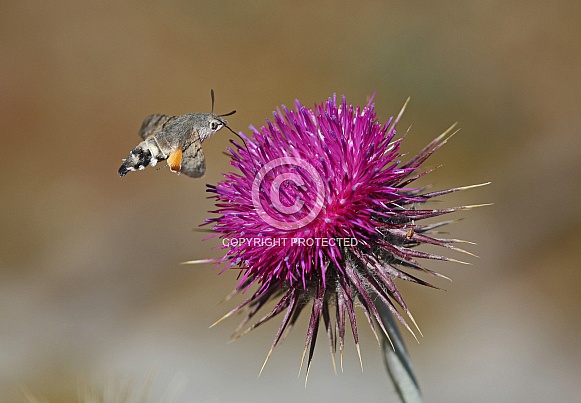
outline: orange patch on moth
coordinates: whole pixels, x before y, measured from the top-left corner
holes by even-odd
[[[172,152],[168,158],[167,161],[171,171],[179,173],[181,169],[182,153],[182,149],[180,148],[175,149],[177,150],[172,151]]]

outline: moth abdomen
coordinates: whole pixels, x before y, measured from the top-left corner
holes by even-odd
[[[125,176],[129,171],[142,170],[149,165],[155,166],[158,161],[167,159],[167,154],[162,151],[152,139],[147,139],[139,144],[132,150],[119,169],[117,173],[121,176]]]

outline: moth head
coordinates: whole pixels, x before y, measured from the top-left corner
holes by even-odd
[[[227,125],[227,120],[219,116],[213,115],[212,114],[209,120],[208,125],[208,126],[212,134],[218,131],[222,128]]]
[[[211,135],[225,127],[234,134],[239,137],[240,137],[243,142],[245,142],[243,138],[241,138],[239,134],[235,132],[227,125],[227,121],[224,117],[232,115],[237,112],[234,110],[226,114],[216,115],[214,112],[214,101],[215,101],[213,88],[211,91],[212,108],[212,112],[209,114],[200,114],[207,119],[205,123],[200,131],[200,138],[202,142]]]

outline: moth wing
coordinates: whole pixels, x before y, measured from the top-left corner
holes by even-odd
[[[167,124],[177,117],[173,116],[159,114],[155,114],[149,116],[145,118],[138,133],[140,137],[144,140],[148,138],[156,135],[162,131]]]
[[[181,173],[193,178],[199,178],[204,176],[206,168],[205,163],[205,157],[202,150],[201,146],[201,142],[199,140],[191,143],[191,145],[183,151],[182,159],[181,164]]]

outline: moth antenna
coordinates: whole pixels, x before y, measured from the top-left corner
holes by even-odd
[[[217,115],[219,117],[223,117],[230,116],[236,113],[236,110],[234,110],[230,112],[225,114]]]
[[[225,125],[225,127],[239,138],[241,139],[245,146],[246,148],[247,146],[245,140],[236,132],[232,130],[229,126]],[[212,116],[214,113],[214,104],[215,100],[214,91],[215,90],[211,89],[212,110]],[[230,112],[225,114],[217,115],[219,117],[223,117],[230,116],[236,113],[236,110],[234,110]]]
[[[212,111],[211,112],[213,116],[214,114],[214,110],[215,98],[214,91],[215,90],[211,89]],[[225,114],[217,115],[215,116],[222,117],[230,116],[236,113],[236,110],[234,110],[230,112]]]

